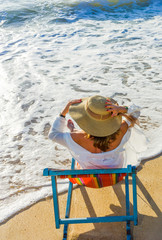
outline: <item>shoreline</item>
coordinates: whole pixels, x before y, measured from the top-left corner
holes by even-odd
[[[138,209],[139,223],[136,227],[132,225],[132,230],[134,239],[143,240],[148,239],[160,240],[162,237],[161,228],[162,214],[161,216],[162,206],[161,188],[162,182],[160,171],[162,167],[162,155],[148,160],[143,160],[138,170],[137,177],[137,193]],[[30,239],[31,240],[53,240],[51,239],[62,240],[63,225],[60,229],[55,230],[53,211],[53,201],[51,196],[46,199],[43,199],[16,214],[4,222],[0,226],[0,240],[19,240],[21,239],[26,240]],[[108,215],[121,214],[124,210],[124,186],[122,182],[113,186],[100,189],[92,189],[81,187],[74,188],[72,199],[71,212],[71,217],[101,216]],[[97,224],[86,224],[70,225],[68,233],[69,240],[81,239],[110,239],[125,239],[125,223],[99,223]],[[64,216],[66,205],[65,207],[67,193],[59,193],[60,211],[60,215]],[[129,202],[132,202],[131,197]],[[105,206],[104,208],[100,206]]]

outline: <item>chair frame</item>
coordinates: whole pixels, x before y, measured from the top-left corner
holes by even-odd
[[[129,165],[125,168],[107,169],[88,169],[76,170],[74,169],[75,165],[75,160],[76,159],[72,158],[71,170],[60,170],[52,169],[48,168],[44,169],[43,174],[45,176],[51,176],[53,195],[54,212],[56,229],[59,229],[61,224],[65,225],[64,226],[63,240],[67,240],[67,236],[68,224],[94,223],[115,222],[126,222],[126,232],[127,240],[132,240],[131,236],[130,221],[134,221],[134,225],[138,224],[137,205],[137,201],[136,178],[136,167]],[[71,177],[76,177],[76,175],[99,174],[111,174],[113,173],[126,173],[125,180],[125,193],[126,211],[126,215],[122,216],[108,216],[98,217],[76,218],[69,218],[70,212],[71,200],[73,185],[74,184],[69,181],[69,185],[67,199],[65,218],[60,218],[59,207],[58,197],[57,184],[56,177],[59,176],[64,176],[71,175]],[[132,176],[133,198],[133,213],[131,216],[130,212],[129,189],[129,176]]]

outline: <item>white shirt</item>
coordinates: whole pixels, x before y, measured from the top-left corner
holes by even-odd
[[[130,164],[133,166],[138,166],[140,163],[140,152],[145,151],[146,149],[146,139],[140,128],[136,125],[132,128],[128,128],[127,132],[126,132],[117,148],[113,150],[106,152],[96,153],[92,153],[85,149],[74,141],[71,136],[70,132],[66,132],[67,126],[67,122],[65,118],[61,117],[57,117],[54,122],[49,134],[49,138],[54,141],[66,147],[70,152],[72,156],[80,165],[83,169],[87,169],[110,168],[119,168],[126,167]]]

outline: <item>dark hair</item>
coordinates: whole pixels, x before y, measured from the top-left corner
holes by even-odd
[[[107,149],[109,149],[109,145],[115,140],[116,140],[116,138],[119,133],[120,129],[119,128],[116,132],[108,136],[104,137],[99,137],[88,134],[87,133],[86,137],[93,140],[93,146],[99,149],[104,152],[106,152]]]
[[[119,135],[120,129],[120,127],[116,132],[112,134],[105,137],[99,137],[88,134],[86,134],[86,137],[92,140],[93,140],[93,146],[101,150],[101,151],[106,152],[107,149],[109,149],[109,147],[112,142],[116,140],[117,135]],[[131,122],[131,125],[128,127],[132,127],[139,122],[136,121],[139,121],[135,117],[129,114],[119,114],[121,115],[125,117],[125,118]]]

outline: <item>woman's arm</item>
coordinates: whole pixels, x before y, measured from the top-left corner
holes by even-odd
[[[121,106],[114,104],[108,99],[105,106],[107,111],[110,112],[112,117],[119,115],[121,115],[125,117],[127,125],[129,126],[127,127],[132,127],[136,124],[139,124],[139,122],[137,118],[138,116],[139,118],[140,113],[139,109],[138,109],[134,107],[133,106],[133,110],[132,107],[128,108],[128,107]]]
[[[60,116],[65,117],[66,115],[69,111],[69,107],[74,104],[82,102],[82,100],[80,99],[75,99],[77,100],[73,100],[69,102],[60,114]]]
[[[68,133],[65,130],[67,125],[67,121],[66,121],[65,117],[69,110],[69,107],[73,104],[80,102],[81,102],[81,99],[77,100],[70,101],[69,103],[68,103],[60,114],[61,115],[54,120],[56,121],[54,121],[49,133],[48,137],[55,142],[56,142],[64,146],[66,146],[65,135],[66,134]]]
[[[106,111],[111,113],[111,117],[117,116],[119,114],[123,114],[127,113],[128,109],[128,107],[121,106],[114,104],[108,99],[105,105]]]
[[[62,117],[57,117],[54,121],[51,128],[49,132],[48,138],[53,141],[58,143],[66,147],[65,134],[67,133],[65,132],[66,126],[66,119]]]

